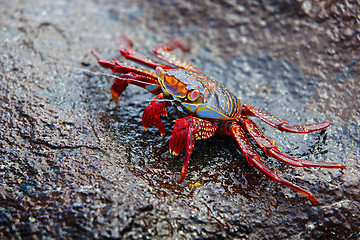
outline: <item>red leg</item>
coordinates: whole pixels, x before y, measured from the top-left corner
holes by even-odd
[[[300,159],[283,153],[274,145],[271,142],[260,129],[251,119],[245,118],[241,124],[242,128],[247,130],[247,131],[252,137],[256,142],[269,157],[273,157],[279,160],[294,166],[303,167],[314,167],[335,168],[346,168],[346,166],[338,163],[324,162],[319,162]]]
[[[158,82],[156,73],[152,71],[147,70],[134,67],[125,63],[122,63],[116,60],[107,61],[101,59],[95,51],[90,51],[96,58],[98,62],[102,67],[111,69],[114,72],[121,73],[125,73],[115,79],[114,83],[111,88],[111,93],[114,101],[117,103],[119,97],[129,84],[133,84],[141,87],[147,90],[152,93],[157,95],[161,93],[161,88]]]
[[[281,178],[261,161],[263,160],[258,156],[250,142],[246,136],[244,131],[239,125],[235,124],[229,128],[227,133],[235,139],[244,155],[249,164],[253,166],[258,170],[266,175],[270,179],[290,188],[298,192],[308,198],[314,204],[316,204],[317,200],[313,195],[313,194],[297,186],[286,180]]]
[[[118,99],[123,91],[127,88],[128,84],[131,84],[136,85],[145,89],[152,93],[157,95],[161,93],[162,91],[160,86],[157,81],[153,79],[146,76],[138,75],[134,73],[130,72],[131,73],[123,74],[116,78],[112,86],[110,91],[115,102],[118,103]]]
[[[163,94],[159,94],[158,96],[153,99],[150,103],[144,110],[142,118],[143,127],[146,131],[150,125],[152,125],[158,128],[162,136],[165,135],[166,131],[160,117],[162,116],[166,116],[167,114],[166,107],[171,106],[170,102],[164,101],[164,99]]]
[[[188,50],[182,45],[182,43],[178,40],[174,39],[174,40],[168,42],[162,45],[156,46],[153,49],[155,56],[171,64],[180,68],[196,72],[201,73],[201,71],[192,65],[185,61],[170,53],[169,52],[177,48],[181,48],[184,52]]]
[[[140,53],[139,53],[132,49],[133,44],[131,40],[130,41],[124,33],[120,37],[118,49],[123,56],[127,59],[129,59],[143,64],[155,69],[158,65],[165,69],[172,69],[172,67],[165,65],[159,63]]]
[[[326,121],[321,123],[316,123],[300,125],[290,125],[286,122],[281,120],[274,116],[259,109],[255,108],[251,106],[243,105],[243,114],[247,116],[255,116],[257,117],[268,124],[276,128],[281,131],[284,131],[298,133],[307,133],[323,129],[328,127],[330,122]]]
[[[128,80],[120,77],[116,78],[110,90],[111,94],[112,94],[112,98],[115,103],[118,104],[118,99],[124,90],[127,88],[128,84]]]
[[[201,71],[195,67],[188,63],[168,52],[180,47],[184,52],[186,49],[179,40],[172,40],[162,45],[156,46],[153,49],[155,56],[175,66],[185,69],[201,73]],[[130,41],[124,33],[120,37],[119,45],[118,49],[125,58],[144,64],[154,69],[159,66],[165,69],[172,69],[173,67],[161,64],[142,54],[137,52],[132,49],[133,44],[131,40]]]
[[[121,62],[117,60],[109,60],[111,61],[104,60],[99,56],[100,55],[93,50],[92,49],[91,53],[94,57],[95,56],[98,62],[102,67],[110,69],[114,72],[121,73],[127,73],[132,72],[141,75],[146,76],[156,81],[158,77],[154,71],[138,68],[125,63]]]
[[[196,140],[209,138],[213,136],[218,128],[218,125],[209,121],[193,117],[187,117],[175,120],[174,130],[173,130],[171,138],[170,137],[169,148],[170,152],[176,155],[178,155],[185,146],[185,158],[178,183],[182,183],[186,176],[191,153],[192,153],[195,141]]]

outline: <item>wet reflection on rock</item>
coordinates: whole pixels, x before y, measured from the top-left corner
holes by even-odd
[[[102,3],[87,1],[66,2],[41,0],[35,5],[29,2],[17,0],[4,2],[0,11],[0,36],[1,42],[0,73],[0,233],[0,239],[29,238],[200,239],[204,238],[225,239],[253,238],[260,239],[358,239],[360,230],[359,165],[359,55],[359,6],[355,2],[273,1],[264,2],[250,1],[239,3],[232,1],[216,1],[197,3],[190,1],[109,1]],[[304,198],[291,190],[269,180],[249,166],[230,137],[218,137],[196,142],[187,178],[183,184],[176,184],[183,161],[183,153],[175,157],[168,152],[168,144],[175,116],[170,114],[164,123],[168,134],[161,138],[155,127],[146,132],[141,127],[141,113],[153,96],[137,88],[128,89],[121,98],[119,107],[109,104],[110,90],[113,78],[95,74],[103,71],[89,53],[89,49],[98,49],[106,59],[119,58],[116,48],[119,33],[125,33],[137,43],[136,47],[143,53],[151,55],[150,48],[154,45],[176,37],[181,39],[191,51],[179,55],[225,85],[245,103],[258,107],[294,124],[330,120],[331,126],[326,131],[305,135],[281,133],[257,121],[264,132],[282,151],[304,159],[345,163],[348,169],[342,170],[292,167],[265,157],[264,161],[281,176],[313,192],[320,202],[314,207]]]

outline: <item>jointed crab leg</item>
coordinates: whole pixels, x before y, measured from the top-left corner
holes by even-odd
[[[240,100],[221,84],[203,75],[200,70],[170,53],[174,49],[179,48],[186,52],[186,50],[179,40],[173,40],[153,48],[154,55],[166,62],[160,63],[145,56],[132,49],[133,44],[125,35],[121,35],[118,49],[124,57],[145,65],[156,70],[145,70],[114,60],[109,61],[103,60],[93,50],[92,52],[101,66],[119,74],[111,89],[113,100],[117,102],[119,97],[129,84],[137,85],[157,95],[144,110],[142,120],[145,131],[150,125],[157,127],[162,135],[167,132],[160,118],[167,115],[166,107],[172,105],[177,110],[187,116],[176,120],[169,144],[169,151],[177,156],[185,147],[185,157],[178,183],[182,183],[187,174],[190,157],[194,148],[195,141],[199,139],[206,139],[218,134],[226,134],[232,136],[236,141],[248,163],[272,180],[280,183],[298,192],[311,200],[314,205],[317,201],[313,194],[280,177],[262,162],[261,158],[256,152],[255,145],[260,147],[266,155],[295,166],[305,167],[345,168],[347,166],[337,163],[318,162],[300,159],[283,153],[269,140],[255,123],[248,118],[248,116],[255,116],[278,130],[297,133],[308,133],[329,127],[329,122],[299,125],[290,125],[286,122],[272,115],[254,107],[240,104]],[[257,144],[252,145],[253,141],[248,140],[249,134]],[[167,62],[172,66],[166,66]]]
[[[154,69],[158,66],[160,66],[165,69],[172,69],[172,67],[165,65],[161,64],[142,54],[132,49],[133,44],[131,40],[130,41],[124,33],[120,37],[119,42],[118,49],[123,56],[127,59],[128,59],[141,63],[150,67]]]
[[[244,131],[239,125],[235,124],[231,126],[228,131],[227,134],[231,135],[236,141],[249,164],[253,166],[258,170],[263,173],[269,178],[274,181],[278,182],[298,192],[306,197],[311,200],[312,204],[316,204],[317,200],[313,195],[313,194],[303,189],[280,177],[262,162],[261,158],[257,154],[253,148],[250,142],[246,136]]]
[[[129,84],[137,85],[145,89],[154,94],[161,94],[161,88],[158,82],[156,73],[152,71],[147,70],[138,68],[115,60],[108,61],[102,60],[99,56],[95,51],[90,51],[96,58],[98,62],[102,67],[111,69],[114,72],[121,73],[125,73],[116,78],[111,88],[111,93],[114,101],[117,102],[119,97]]]
[[[171,64],[180,68],[200,73],[202,73],[200,70],[187,62],[183,60],[182,60],[175,55],[170,53],[169,52],[177,48],[181,48],[184,52],[188,50],[182,45],[182,43],[178,40],[174,39],[162,45],[156,46],[153,49],[154,55],[159,58]]]
[[[252,137],[256,142],[269,157],[273,157],[279,160],[294,166],[301,167],[314,167],[335,168],[346,168],[346,166],[338,163],[326,162],[311,161],[297,158],[283,153],[274,145],[271,142],[254,122],[248,118],[244,118],[241,124],[242,128],[246,130]]]
[[[157,81],[149,77],[135,74],[136,73],[129,72],[131,73],[123,74],[116,78],[112,86],[110,91],[112,95],[114,101],[117,103],[119,97],[129,84],[131,84],[136,85],[145,89],[154,94],[160,94],[161,92],[161,88]]]
[[[155,72],[135,67],[119,61],[117,60],[110,60],[112,61],[102,60],[101,57],[92,49],[91,54],[95,56],[98,62],[102,67],[110,69],[114,72],[121,73],[126,73],[116,78],[111,90],[111,93],[114,101],[117,102],[119,97],[129,84],[133,84],[141,87],[156,95],[161,93],[161,89],[158,83],[157,76]],[[162,45],[153,48],[156,56],[166,61],[167,62],[179,67],[190,70],[199,72],[201,71],[184,61],[180,60],[168,52],[176,48],[181,48],[184,52],[186,50],[179,40],[174,40]],[[133,44],[123,33],[120,38],[118,49],[124,57],[144,64],[155,69],[156,67],[160,66],[166,69],[172,69],[172,67],[158,63],[132,49]]]
[[[127,88],[128,84],[128,79],[125,79],[120,76],[116,78],[110,90],[111,94],[112,94],[112,98],[115,103],[118,104],[118,99],[124,90]]]
[[[243,105],[243,114],[247,116],[255,116],[257,117],[268,124],[276,128],[281,131],[284,131],[296,133],[307,133],[323,129],[328,127],[330,122],[326,121],[321,123],[316,123],[300,125],[290,125],[286,122],[281,120],[274,116],[259,109],[247,105]]]
[[[177,48],[179,48],[186,52],[186,49],[179,40],[175,39],[166,43],[162,45],[156,46],[153,49],[155,56],[175,66],[183,69],[190,70],[196,72],[201,73],[201,71],[195,67],[188,63],[182,60],[169,52]],[[127,35],[121,34],[118,49],[125,58],[144,64],[154,69],[159,66],[165,69],[172,69],[173,67],[161,64],[142,54],[132,49],[133,43],[125,36]]]
[[[98,53],[93,50],[92,49],[91,54],[96,58],[98,62],[102,67],[110,69],[114,72],[121,73],[127,73],[132,72],[141,75],[146,76],[155,80],[157,80],[157,76],[155,72],[153,71],[148,70],[135,67],[117,60],[113,60],[107,61],[109,60],[104,60],[100,57]]]
[[[187,174],[187,170],[191,153],[192,153],[195,141],[201,139],[206,139],[212,137],[218,129],[218,124],[205,120],[193,117],[186,117],[179,119],[175,120],[174,130],[170,139],[169,145],[169,149],[173,154],[178,155],[185,146],[186,151],[185,154],[185,158],[178,183],[182,183]]]

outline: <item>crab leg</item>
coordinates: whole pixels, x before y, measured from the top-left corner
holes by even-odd
[[[145,89],[154,94],[158,94],[161,93],[161,88],[157,81],[149,77],[135,74],[136,73],[129,72],[131,73],[123,74],[116,78],[110,90],[111,93],[114,101],[118,104],[118,99],[121,94],[126,88],[129,84],[131,84],[136,85]]]
[[[328,127],[329,125],[329,121],[325,121],[321,123],[316,123],[300,125],[290,125],[286,122],[282,120],[281,120],[274,116],[259,109],[247,105],[243,105],[243,114],[247,116],[255,116],[257,117],[268,124],[276,128],[281,131],[284,131],[296,133],[307,133],[323,129]]]
[[[155,81],[157,80],[157,76],[155,72],[153,71],[148,70],[135,67],[117,60],[109,60],[111,61],[104,60],[100,57],[98,53],[93,50],[91,50],[91,54],[96,58],[98,62],[102,67],[110,69],[114,72],[121,73],[127,73],[131,72],[151,78]]]
[[[127,88],[128,84],[128,79],[125,79],[120,76],[116,78],[110,90],[111,94],[112,94],[112,98],[115,103],[118,104],[118,99],[124,90]]]
[[[173,67],[161,64],[142,54],[132,49],[133,44],[131,40],[129,40],[125,34],[121,34],[120,37],[119,42],[118,49],[123,56],[127,59],[138,62],[142,64],[146,65],[154,69],[158,66],[159,66],[165,69],[172,69]]]
[[[217,124],[209,121],[189,116],[187,117],[175,120],[174,130],[170,139],[169,146],[170,152],[177,156],[185,146],[185,158],[181,172],[181,176],[178,180],[178,184],[182,182],[186,176],[191,153],[192,153],[195,141],[196,140],[209,138],[213,136],[218,128]]]
[[[251,119],[245,118],[241,124],[242,128],[247,130],[247,131],[266,154],[267,156],[272,157],[289,164],[294,166],[301,167],[313,167],[334,168],[346,168],[346,166],[338,163],[312,161],[300,159],[283,153],[273,144],[271,142],[260,129]]]
[[[153,47],[153,51],[155,56],[171,64],[180,68],[200,73],[202,73],[201,71],[192,65],[187,62],[183,60],[182,60],[175,55],[169,52],[177,48],[183,49],[181,50],[184,52],[188,51],[187,50],[182,44],[179,40],[175,39],[161,45],[160,45]]]
[[[309,199],[313,204],[316,204],[317,200],[313,195],[313,194],[303,189],[280,177],[262,162],[262,160],[257,154],[252,146],[250,142],[247,138],[243,129],[239,125],[235,124],[231,126],[228,131],[227,134],[231,135],[236,141],[245,157],[248,163],[253,166],[258,170],[266,175],[270,179],[290,188],[298,192]]]
[[[182,60],[176,56],[170,53],[169,52],[177,48],[181,48],[183,52],[187,51],[180,41],[175,39],[161,45],[155,46],[153,49],[155,56],[163,60],[168,63],[183,69],[190,70],[196,72],[201,73],[201,71],[195,67],[188,63]],[[165,69],[173,69],[173,67],[161,64],[142,54],[132,49],[133,44],[131,40],[129,40],[125,34],[121,34],[118,49],[125,58],[141,63],[150,67],[154,69],[159,66]]]
[[[150,103],[144,110],[142,118],[143,127],[146,131],[150,125],[152,125],[158,128],[160,132],[161,136],[164,136],[166,132],[164,125],[161,121],[160,117],[162,116],[166,116],[167,114],[166,107],[170,106],[172,104],[169,102],[164,100],[163,94],[159,94],[158,96],[153,99]]]
[[[125,73],[116,78],[110,90],[114,101],[117,103],[119,97],[129,84],[136,85],[145,89],[154,94],[161,94],[161,88],[158,82],[155,72],[138,68],[115,60],[110,61],[102,60],[99,56],[95,51],[90,51],[96,58],[98,62],[102,67],[111,69],[114,72],[121,73]]]

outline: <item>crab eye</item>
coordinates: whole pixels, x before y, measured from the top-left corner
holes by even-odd
[[[164,73],[164,69],[162,67],[158,66],[157,68],[156,66],[155,72],[158,77],[162,79],[163,79]]]
[[[199,91],[195,89],[196,90],[194,90],[189,93],[188,94],[187,96],[190,101],[194,101],[200,96],[200,92]]]

